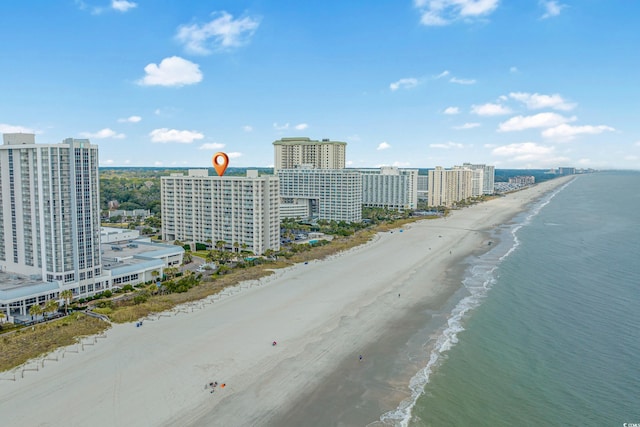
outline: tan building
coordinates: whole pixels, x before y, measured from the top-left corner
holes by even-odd
[[[362,204],[365,206],[391,209],[400,211],[407,210],[412,210],[417,208],[418,195],[418,169],[402,169],[387,166],[376,169],[358,169],[362,175],[362,189],[363,197]]]
[[[274,148],[274,174],[283,169],[292,169],[303,165],[307,165],[317,169],[341,169],[345,168],[346,162],[345,158],[346,154],[346,142],[332,141],[325,139],[319,141],[304,137],[297,137],[293,138],[283,138],[273,142]]]
[[[428,175],[428,206],[433,207],[443,206],[446,207],[451,207],[456,203],[467,199],[473,196],[473,182],[474,172],[470,169],[458,167],[451,169],[445,169],[438,166],[433,170],[429,170]]]

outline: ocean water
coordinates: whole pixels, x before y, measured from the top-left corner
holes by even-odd
[[[542,199],[529,211],[517,218],[514,224],[495,232],[501,234],[501,244],[470,264],[464,283],[468,293],[449,315],[448,327],[441,334],[431,353],[428,365],[411,380],[414,397],[381,418],[388,424],[423,426],[621,426],[625,423],[640,423],[640,172],[604,172],[580,176]]]

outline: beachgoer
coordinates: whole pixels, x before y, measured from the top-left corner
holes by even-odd
[[[226,386],[226,383],[222,383],[220,387],[223,388]]]
[[[359,355],[359,360],[362,361],[363,357],[362,355]]]

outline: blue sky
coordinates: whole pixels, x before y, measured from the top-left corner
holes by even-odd
[[[640,32],[639,28],[640,2],[628,0],[402,0],[251,1],[153,0],[22,0],[0,4],[0,132],[35,132],[38,143],[56,143],[67,137],[86,138],[99,145],[102,166],[210,166],[213,153],[223,151],[230,155],[230,166],[272,166],[274,139],[299,136],[346,141],[348,166],[448,167],[466,162],[494,164],[499,168],[542,168],[563,166],[640,169]]]

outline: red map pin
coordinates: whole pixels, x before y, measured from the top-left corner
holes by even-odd
[[[217,173],[220,178],[224,173],[228,165],[229,160],[228,155],[222,152],[219,152],[213,155],[212,162],[213,166]]]

